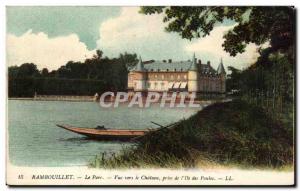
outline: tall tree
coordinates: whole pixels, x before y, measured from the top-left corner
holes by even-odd
[[[281,50],[282,51],[288,51],[289,47],[294,45],[295,17],[295,9],[292,7],[283,7],[279,6],[267,7],[240,7],[214,6],[192,7],[185,6],[185,7],[172,6],[170,7],[142,7],[140,12],[144,14],[164,14],[163,22],[167,22],[166,31],[171,32],[177,32],[183,38],[188,39],[205,37],[210,34],[210,33],[217,24],[223,22],[227,19],[234,21],[237,24],[228,33],[224,35],[225,40],[223,44],[224,50],[230,53],[231,56],[234,56],[245,51],[247,44],[254,43],[257,45],[261,45],[269,41],[273,51]]]

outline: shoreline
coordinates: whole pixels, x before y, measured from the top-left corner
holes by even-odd
[[[11,97],[7,99],[9,100],[15,100],[34,101],[58,101],[77,102],[94,102],[98,103],[99,101],[100,100],[90,99],[85,99],[86,96],[81,97],[76,95],[77,99],[65,97],[63,98],[59,98],[55,97],[51,98],[38,98],[30,97],[32,98],[24,97]],[[218,102],[225,102],[232,101],[232,99],[230,98],[225,98],[223,99],[210,99],[196,100],[192,101],[197,104],[210,104]],[[109,100],[105,100],[105,102],[110,103],[115,101],[113,100],[107,99]],[[191,102],[187,100],[183,102],[185,103],[189,103]],[[181,100],[176,100],[175,103],[179,103],[180,101]],[[160,103],[159,100],[156,102],[153,103]],[[128,102],[122,102],[124,103],[128,103],[131,101],[126,101]],[[165,102],[168,103],[169,103],[169,101]]]
[[[50,96],[46,96],[30,97],[9,97],[8,100],[18,100],[35,101],[62,101],[79,102],[95,102],[94,96],[68,96],[60,95],[62,96],[54,95],[48,95]]]

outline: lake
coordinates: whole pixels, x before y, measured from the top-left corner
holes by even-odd
[[[119,151],[123,148],[131,145],[130,143],[118,142],[105,142],[86,139],[84,136],[67,131],[56,126],[56,124],[67,124],[80,127],[95,127],[99,124],[109,128],[128,129],[135,129],[158,128],[150,122],[152,121],[164,125],[186,118],[197,112],[201,108],[160,108],[158,104],[146,109],[140,108],[128,108],[126,104],[116,108],[102,108],[97,103],[91,102],[78,102],[46,101],[13,100],[8,100],[8,129],[9,157],[11,164],[19,166],[76,166],[87,165],[96,155],[105,152],[110,153]]]

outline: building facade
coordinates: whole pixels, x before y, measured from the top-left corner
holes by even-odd
[[[226,86],[225,82],[226,78],[226,74],[221,58],[221,61],[216,71],[212,66],[209,61],[205,64],[201,63],[201,59],[197,61],[194,54],[192,61],[188,61],[172,62],[172,60],[164,61],[157,61],[143,62],[140,56],[138,64],[132,69],[130,71],[128,75],[128,90],[135,92],[139,91],[144,92],[154,91],[157,92],[184,92],[191,92],[202,93],[225,94]]]

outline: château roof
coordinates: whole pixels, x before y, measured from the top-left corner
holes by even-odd
[[[139,57],[139,61],[136,66],[135,69],[135,71],[144,71],[144,65],[142,61],[141,57]]]
[[[201,64],[200,69],[199,69],[201,74],[213,74],[213,75],[217,74],[216,70],[214,68],[213,69],[211,65],[205,64]]]
[[[185,72],[190,71],[193,64],[191,61],[187,61],[171,62],[171,63],[160,61],[153,61],[155,62],[145,64],[144,63],[142,67],[144,72],[145,71],[152,72],[150,71],[156,72],[160,71],[161,72]],[[217,72],[211,65],[205,64],[197,64],[196,66],[198,71],[202,74],[217,74]],[[133,68],[132,69],[131,71],[140,71],[141,66],[138,66],[139,64]]]
[[[221,61],[217,69],[217,74],[226,74],[223,64],[222,58]]]
[[[192,71],[197,71],[198,70],[197,63],[195,56],[195,53],[194,53],[191,66],[190,69]]]
[[[172,62],[172,60],[164,61],[154,61],[154,60],[143,62],[140,56],[138,64],[134,67],[129,70],[132,71],[136,71],[155,72],[180,72],[195,71],[199,71],[199,73],[207,75],[216,75],[225,73],[224,67],[221,59],[221,62],[217,70],[217,71],[211,66],[209,60],[207,64],[201,64],[200,60],[198,64],[194,54],[192,61],[188,60],[189,61],[178,61]]]
[[[144,65],[145,69],[148,71],[189,71],[190,67],[191,69],[192,62],[190,61],[172,62],[171,63],[160,61],[154,61],[154,62],[147,64]]]

